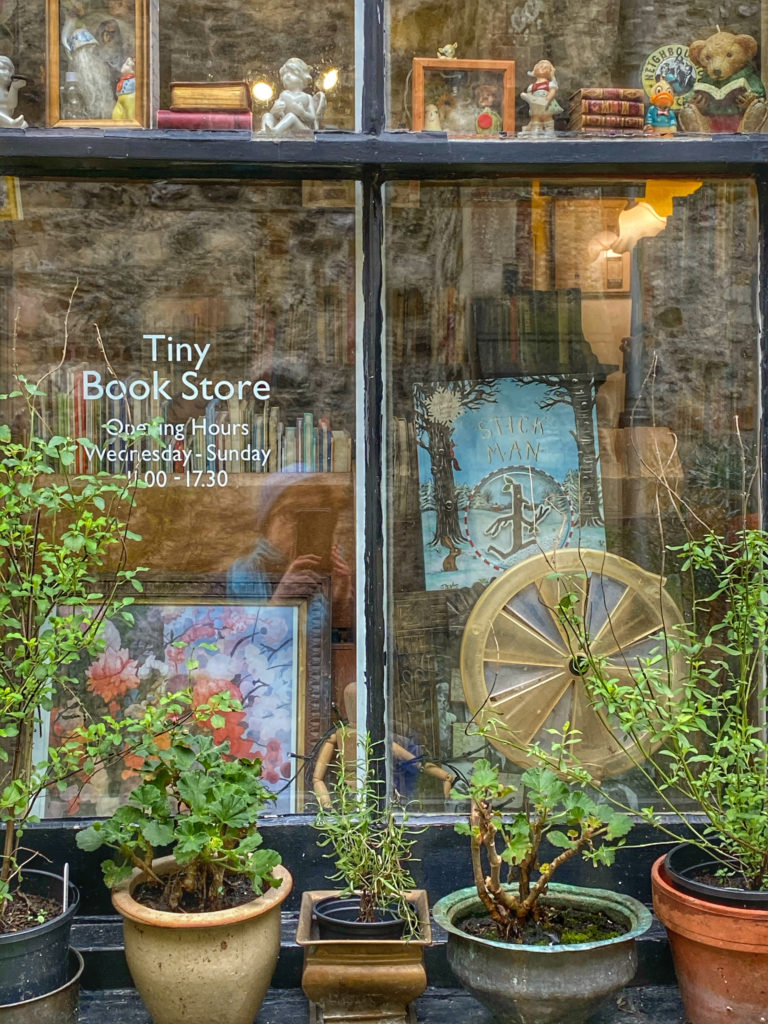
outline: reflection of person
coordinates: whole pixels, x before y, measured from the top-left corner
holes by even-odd
[[[356,731],[357,711],[356,682],[351,682],[344,688],[344,706],[349,725],[344,731],[338,730],[324,742],[320,750],[313,773],[312,785],[319,804],[324,807],[331,807],[331,799],[325,779],[328,769],[334,760],[339,759],[349,777],[349,781],[354,784],[357,759],[357,735]],[[419,769],[441,781],[445,798],[449,798],[452,786],[453,777],[451,773],[430,762],[417,761]],[[412,754],[400,744],[393,742],[391,748],[393,757],[398,764],[403,765],[413,764],[415,760]]]
[[[312,83],[313,75],[307,64],[299,58],[292,57],[282,66],[279,72],[283,89],[271,109],[263,115],[261,129],[264,134],[275,135],[305,134],[319,130],[321,126],[321,118],[326,106],[326,96],[321,90],[312,95],[306,91]]]
[[[25,83],[24,79],[14,76],[14,63],[6,56],[0,56],[0,127],[24,128],[28,126],[24,117],[20,115],[14,116],[15,111],[18,100],[18,93]]]

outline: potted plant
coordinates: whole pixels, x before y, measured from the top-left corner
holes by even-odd
[[[258,826],[258,815],[274,797],[261,780],[261,761],[229,757],[229,742],[217,743],[209,731],[224,727],[223,712],[240,710],[227,693],[215,695],[208,704],[194,705],[191,690],[166,695],[126,723],[124,736],[140,766],[138,786],[109,819],[98,821],[77,835],[79,847],[91,851],[104,845],[115,850],[118,857],[103,862],[105,881],[113,890],[112,903],[123,918],[126,959],[135,984],[156,1024],[186,1024],[213,1019],[219,1024],[252,1024],[267,990],[279,955],[281,927],[280,906],[292,888],[292,879],[275,851],[264,848]],[[160,848],[171,851],[164,857],[155,856]]]
[[[690,621],[666,622],[654,647],[629,675],[617,670],[618,660],[597,654],[576,601],[562,601],[559,611],[576,655],[590,664],[584,676],[594,705],[627,751],[634,746],[633,761],[661,802],[656,809],[644,809],[643,816],[672,838],[679,840],[679,823],[687,830],[688,838],[655,863],[652,873],[654,909],[667,928],[686,1013],[692,1024],[746,1024],[760,1019],[768,1005],[768,753],[764,723],[768,709],[764,675],[765,654],[768,647],[768,533],[750,526],[745,508],[741,528],[728,534],[707,529],[672,551],[680,559],[680,571],[690,582]],[[683,671],[671,672],[671,665],[683,665]]]
[[[469,821],[456,824],[457,831],[470,837],[474,885],[443,897],[433,908],[434,919],[448,932],[447,960],[460,981],[476,998],[509,1024],[582,1024],[612,995],[632,979],[637,966],[635,939],[650,927],[651,915],[643,905],[631,897],[610,892],[553,883],[552,878],[564,863],[578,856],[596,864],[611,864],[631,825],[631,818],[592,798],[584,788],[569,787],[553,769],[539,763],[522,774],[522,803],[507,816],[503,808],[516,789],[500,782],[498,768],[482,758],[475,763],[469,785],[471,808]],[[545,839],[553,856],[543,859]]]
[[[406,1024],[409,1003],[423,993],[427,982],[422,949],[432,941],[425,890],[417,890],[408,866],[417,833],[409,823],[407,813],[395,803],[381,801],[377,787],[373,746],[368,735],[360,738],[360,752],[356,730],[341,727],[328,748],[340,752],[336,775],[330,786],[314,782],[320,805],[314,824],[319,833],[318,844],[336,865],[330,879],[344,883],[342,890],[320,890],[303,892],[296,942],[304,948],[302,987],[309,999],[320,1007],[326,1020],[341,1015],[348,1021],[367,1020],[376,1012],[396,1024]]]
[[[54,874],[30,869],[34,854],[22,846],[23,830],[35,819],[36,803],[47,788],[84,769],[92,770],[100,748],[95,728],[84,728],[79,738],[41,755],[34,750],[35,735],[42,729],[73,664],[85,653],[97,654],[102,646],[100,630],[104,617],[124,613],[132,600],[121,589],[128,583],[141,590],[137,569],[127,569],[127,544],[134,536],[126,526],[133,495],[127,479],[78,472],[85,448],[71,438],[47,433],[37,406],[43,381],[34,382],[18,377],[19,389],[3,397],[9,410],[22,406],[13,433],[7,424],[0,425],[0,630],[0,758],[7,768],[0,774],[0,816],[4,829],[0,876],[0,1005],[40,997],[66,983],[69,963],[69,929],[79,901],[75,887]],[[83,743],[90,744],[90,754],[84,754]],[[102,727],[101,739],[109,740]]]

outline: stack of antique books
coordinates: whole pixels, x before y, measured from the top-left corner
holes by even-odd
[[[584,133],[607,134],[641,134],[644,126],[645,107],[644,102],[645,94],[643,88],[586,87],[579,90],[570,97],[569,106],[569,130]]]
[[[171,84],[171,100],[170,109],[157,111],[157,127],[161,129],[212,130],[252,130],[252,120],[249,85],[246,81],[228,82],[176,82]]]

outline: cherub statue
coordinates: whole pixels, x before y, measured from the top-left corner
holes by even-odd
[[[280,76],[283,88],[271,109],[263,115],[260,134],[275,136],[305,136],[321,129],[321,119],[326,106],[326,95],[321,90],[311,94],[307,91],[313,81],[313,75],[307,64],[299,58],[291,57],[280,69]]]
[[[521,129],[521,135],[555,135],[554,116],[562,112],[562,108],[555,98],[558,90],[558,85],[553,64],[547,59],[542,59],[536,63],[528,75],[534,79],[522,93],[521,98],[528,103],[530,111],[530,123]]]
[[[22,115],[14,116],[18,98],[18,93],[25,83],[24,79],[14,75],[15,70],[13,62],[6,56],[0,56],[0,127],[11,128],[27,128],[28,124]]]

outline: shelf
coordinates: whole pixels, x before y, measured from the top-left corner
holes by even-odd
[[[226,177],[245,178],[360,177],[366,169],[381,169],[387,177],[466,177],[472,174],[562,175],[649,174],[748,174],[768,162],[768,135],[658,138],[593,138],[561,137],[553,140],[497,139],[472,140],[447,138],[439,133],[385,132],[378,136],[336,132],[321,133],[314,141],[284,140],[277,142],[252,139],[249,132],[120,131],[85,129],[2,130],[2,171],[21,176],[57,173],[65,176],[104,175],[112,177]]]

